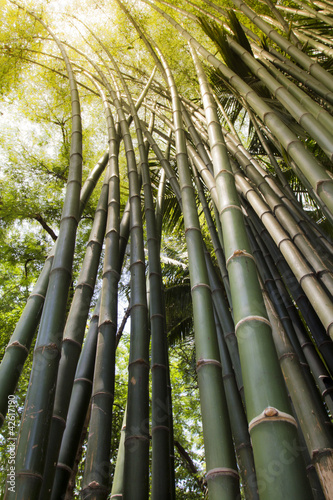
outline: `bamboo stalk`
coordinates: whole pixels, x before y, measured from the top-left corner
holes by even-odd
[[[48,31],[58,47],[65,62],[70,85],[72,112],[72,134],[69,173],[59,233],[43,310],[36,345],[29,387],[19,433],[16,457],[16,478],[17,498],[23,498],[28,494],[37,498],[41,487],[44,461],[51,417],[52,413],[55,388],[59,359],[59,348],[65,319],[67,296],[71,279],[71,272],[75,242],[76,230],[79,218],[79,212],[82,166],[82,136],[79,97],[75,80],[71,65],[63,46],[58,39],[41,19],[29,12]],[[42,371],[44,376],[40,377]]]
[[[303,377],[301,367],[296,356],[291,344],[286,335],[283,327],[266,292],[264,291],[264,296],[269,316],[272,323],[272,329],[275,344],[279,357],[285,380],[295,408],[312,461],[316,469],[324,493],[327,499],[331,498],[333,479],[333,437],[331,424],[323,407],[318,405]]]
[[[277,424],[275,433],[282,433],[274,444],[266,447],[262,440],[269,428],[274,428],[274,422],[269,423],[269,416],[272,412],[277,416],[281,412],[288,414],[289,409],[287,397],[281,384],[277,392],[275,382],[281,375],[259,286],[256,276],[256,271],[245,232],[244,223],[226,150],[214,100],[210,92],[207,80],[194,48],[190,46],[199,81],[203,104],[205,111],[216,184],[220,198],[219,209],[224,241],[226,258],[231,288],[231,293],[244,383],[247,412],[257,472],[264,470],[271,461],[276,459],[276,453],[282,453],[282,443],[293,435],[297,440],[294,426],[282,420]],[[293,498],[304,498],[308,495],[306,485],[294,482],[296,473],[305,480],[305,470],[301,459],[292,463],[294,471],[283,469],[285,491],[293,491]],[[259,495],[263,498],[281,498],[285,493],[278,492],[267,483],[263,486],[258,476]],[[252,356],[260,353],[255,359],[260,366],[259,370],[254,369]],[[259,396],[257,390],[259,379],[262,389]],[[266,390],[263,386],[262,373],[266,374],[265,380]],[[268,358],[262,353],[269,353],[269,365],[265,364]],[[279,408],[271,411],[266,408],[270,407]],[[253,426],[257,421],[261,423]]]
[[[61,440],[66,423],[67,414],[76,368],[80,353],[90,306],[90,302],[93,295],[105,231],[108,195],[108,177],[106,177],[97,207],[85,257],[72,302],[65,328],[58,374],[54,405],[49,437],[48,450],[45,460],[42,489],[39,497],[44,500],[50,497],[57,459],[61,444]]]
[[[47,289],[55,251],[55,245],[54,245],[47,259],[19,320],[11,337],[0,365],[0,377],[2,382],[0,386],[0,425],[1,427],[7,413],[8,395],[14,393],[23,367],[25,362],[35,333],[40,319]],[[91,171],[81,190],[80,203],[80,218],[81,218],[84,208],[96,184],[108,161],[108,155],[106,152],[103,156]]]

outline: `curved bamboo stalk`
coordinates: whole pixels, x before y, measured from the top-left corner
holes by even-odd
[[[304,328],[304,326],[300,319],[280,276],[276,269],[271,257],[268,253],[264,253],[264,245],[257,233],[253,234],[249,229],[251,245],[253,249],[253,253],[256,259],[258,271],[262,280],[263,284],[269,295],[277,312],[290,341],[300,361],[308,381],[309,379],[309,373],[308,368],[310,368],[318,388],[321,396],[325,401],[330,412],[332,412],[333,406],[333,382],[326,368],[317,353],[314,346]]]
[[[306,110],[296,98],[275,80],[275,79],[247,50],[242,47],[235,41],[228,37],[228,41],[233,49],[250,69],[264,84],[285,108],[304,129],[308,132],[309,136],[313,138],[323,150],[331,161],[333,158],[333,139],[331,134],[311,113]]]
[[[270,61],[285,72],[292,76],[298,81],[302,83],[307,87],[323,98],[327,101],[326,107],[328,107],[332,112],[333,97],[333,93],[327,87],[317,80],[311,75],[304,70],[300,68],[294,63],[289,59],[285,57],[280,53],[271,48],[269,52],[263,50],[256,46],[255,49],[256,52],[262,54],[264,58],[268,59]]]
[[[99,320],[100,302],[100,297],[91,320],[87,338],[83,346],[77,368],[71,396],[66,425],[61,445],[57,467],[52,492],[51,500],[58,500],[65,494],[72,471],[78,446],[89,405],[92,391],[94,369]],[[128,240],[130,220],[129,213],[129,201],[125,207],[120,226],[119,249],[119,266],[118,271],[120,272],[122,265]]]
[[[29,387],[19,433],[16,458],[17,480],[16,478],[17,498],[24,498],[28,493],[38,499],[40,489],[52,410],[59,359],[59,348],[65,319],[67,296],[71,279],[71,272],[75,242],[76,230],[79,218],[79,212],[82,166],[82,134],[79,97],[73,72],[70,62],[62,45],[58,39],[42,20],[34,14],[29,12],[49,33],[57,45],[65,62],[70,85],[72,112],[72,134],[69,172],[59,234],[39,329],[36,345]],[[42,371],[44,376],[40,377]]]
[[[216,339],[213,329],[213,313],[209,293],[207,272],[205,267],[199,223],[196,212],[193,191],[190,178],[186,152],[185,137],[182,125],[181,106],[172,75],[164,58],[155,46],[164,68],[174,107],[173,114],[177,152],[177,162],[180,174],[180,180],[186,230],[186,238],[190,264],[190,272],[192,288],[192,298],[194,309],[194,319],[196,340],[198,380],[200,391],[207,469],[207,479],[211,498],[233,498],[238,489],[238,475],[235,469],[234,455],[228,432],[228,421],[225,412],[226,407],[223,393],[221,392],[220,373]],[[200,334],[205,323],[205,330],[210,329],[209,343]],[[212,431],[219,421],[219,432],[215,433],[214,444],[210,437],[214,435]],[[223,445],[216,442],[216,436],[223,436]],[[213,384],[207,385],[210,378]]]
[[[149,305],[151,329],[152,411],[152,485],[151,494],[153,499],[169,500],[174,494],[170,488],[174,489],[174,485],[170,485],[170,451],[169,446],[170,442],[169,413],[171,409],[171,403],[168,399],[169,362],[168,361],[166,337],[165,312],[159,250],[159,242],[157,232],[154,205],[148,163],[147,150],[144,145],[142,128],[131,96],[126,83],[115,61],[109,52],[108,53],[121,81],[130,105],[132,115],[134,120],[139,148],[144,195],[147,235],[149,278]],[[154,115],[152,115],[152,122],[149,128],[153,128]]]
[[[104,101],[105,112],[109,127],[108,133],[109,137],[109,152],[110,164],[101,192],[86,254],[81,271],[64,332],[64,337],[62,347],[62,352],[58,375],[53,414],[50,431],[50,437],[47,456],[46,455],[42,490],[40,494],[42,500],[50,497],[57,459],[60,448],[62,435],[64,430],[70,398],[76,367],[80,352],[90,305],[90,301],[93,293],[106,226],[109,184],[112,188],[112,179],[109,179],[110,169],[112,174],[112,165],[118,154],[119,142],[107,102],[102,90],[96,83],[97,88]]]
[[[277,138],[284,146],[290,155],[298,165],[310,183],[316,193],[323,199],[329,210],[333,213],[333,181],[331,178],[308,151],[304,147],[301,142],[279,118],[273,110],[242,80],[237,75],[203,47],[183,28],[167,14],[147,0],[142,0],[156,10],[172,24],[195,48],[200,53],[216,68],[220,70],[222,74],[237,91],[246,99],[249,104],[263,120],[266,125],[273,131]]]
[[[265,56],[265,51],[259,49],[258,52],[262,57],[262,62],[268,69],[272,73],[276,80],[280,82],[312,115],[326,128],[329,133],[332,129],[333,123],[333,117],[321,106],[316,102],[308,95],[304,92],[281,72],[276,69],[274,65],[264,58]]]
[[[51,495],[51,500],[57,500],[64,498],[74,465],[76,455],[91,398],[97,341],[100,306],[100,297],[91,318],[87,336],[82,349],[75,375],[67,417],[66,427],[63,434],[61,444]]]
[[[330,372],[333,373],[333,345],[332,340],[328,337],[322,324],[314,310],[310,302],[297,281],[295,276],[271,237],[262,223],[257,217],[253,208],[248,204],[246,204],[246,209],[251,221],[260,235],[271,255],[275,265],[279,271],[286,286],[298,307],[313,337],[317,346],[321,353]]]
[[[332,274],[317,253],[315,249],[311,244],[288,210],[281,202],[283,197],[273,182],[269,183],[269,179],[262,170],[260,166],[252,160],[248,161],[243,153],[244,149],[241,145],[236,146],[236,142],[227,131],[224,136],[226,143],[228,149],[239,162],[248,177],[261,192],[267,204],[276,218],[289,235],[295,245],[315,271],[319,280],[324,284],[329,292],[333,295],[333,281]],[[275,193],[273,188],[276,189]],[[248,155],[246,156],[252,158]]]
[[[110,496],[111,500],[113,498],[123,499],[125,476],[124,478],[125,458],[125,446],[126,426],[127,410],[127,406],[124,413],[122,425],[120,433],[120,438],[118,447],[118,451],[115,469],[113,477],[112,487]]]
[[[260,290],[253,258],[251,254],[245,231],[244,223],[222,133],[219,123],[215,103],[209,89],[208,82],[194,48],[190,46],[191,53],[196,69],[199,81],[203,105],[205,110],[213,165],[217,188],[219,192],[219,210],[222,227],[225,253],[230,282],[236,329],[244,383],[247,412],[257,472],[264,470],[269,462],[276,459],[276,453],[281,453],[281,444],[292,435],[296,438],[295,427],[282,420],[277,423],[275,434],[277,440],[267,448],[262,440],[266,425],[274,428],[274,423],[265,422],[264,426],[258,425],[252,427],[253,423],[262,421],[258,415],[269,413],[268,405],[278,409],[273,412],[276,416],[281,411],[287,414],[290,410],[287,397],[281,385],[280,390],[276,391],[275,380],[281,375]],[[292,498],[304,498],[308,495],[306,486],[294,483],[294,473],[305,479],[305,471],[302,460],[293,462],[293,473],[290,467],[284,471],[285,491],[293,491]],[[282,498],[281,492],[271,489],[273,484],[262,486],[258,475],[259,495],[263,498]],[[266,357],[262,355],[255,359],[260,365],[260,371],[253,368],[252,357],[255,352],[263,352],[264,345],[270,355],[269,364]],[[262,388],[258,396],[257,388],[262,372],[266,373],[265,382],[266,390],[264,390],[262,379],[260,383]],[[240,288],[243,292],[240,300]]]
[[[266,22],[241,0],[232,0],[235,6],[241,10],[245,16],[246,16],[265,34],[283,50],[289,54],[293,59],[303,67],[318,80],[322,82],[329,90],[333,91],[333,77],[329,73],[292,43],[286,39],[275,30],[269,26]]]
[[[327,499],[331,498],[333,478],[333,438],[331,426],[327,415],[323,407],[318,405],[303,377],[301,366],[284,330],[282,323],[280,322],[267,293],[263,291],[264,296],[268,313],[272,324],[273,337],[286,383],[297,414],[310,455],[317,472],[323,490]]]
[[[297,280],[300,284],[314,308],[323,324],[328,335],[333,339],[333,305],[330,299],[313,274],[311,269],[304,260],[299,252],[296,248],[291,240],[276,220],[266,204],[258,195],[253,188],[239,172],[234,171],[237,186],[256,212],[258,216],[263,223],[283,255],[286,261],[294,273]]]

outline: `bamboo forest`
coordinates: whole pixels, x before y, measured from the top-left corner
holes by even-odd
[[[23,500],[168,500],[197,499],[224,500],[333,500],[333,0],[1,0],[0,76],[0,498]]]

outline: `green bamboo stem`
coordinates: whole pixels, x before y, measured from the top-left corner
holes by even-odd
[[[312,270],[304,259],[291,240],[270,211],[268,206],[259,196],[246,179],[238,172],[234,170],[237,187],[240,189],[243,195],[254,209],[283,255],[285,259],[318,315],[328,335],[333,339],[333,305],[329,297],[314,275]]]
[[[114,473],[110,498],[116,498],[123,499],[125,476],[124,478],[125,458],[125,446],[126,426],[127,410],[126,406],[124,413],[120,435],[120,438],[118,447],[118,451],[115,469]]]
[[[317,353],[313,344],[307,334],[280,276],[275,267],[270,256],[267,252],[264,254],[264,245],[257,233],[254,234],[249,230],[251,244],[256,261],[258,270],[263,283],[270,297],[282,323],[290,341],[300,361],[308,381],[309,379],[309,373],[308,368],[310,368],[321,396],[324,400],[330,412],[332,413],[333,405],[332,390],[333,392],[333,382],[326,368]]]
[[[43,500],[49,498],[51,493],[57,459],[66,422],[67,413],[77,364],[79,358],[89,311],[97,274],[105,231],[106,222],[109,180],[107,175],[101,190],[100,198],[96,209],[95,216],[85,256],[64,331],[61,356],[59,367],[53,412],[50,430],[50,434],[47,454],[45,460],[43,483],[40,496]]]
[[[308,6],[305,2],[301,2],[298,0],[294,0],[295,3],[300,6],[308,13],[309,13],[315,17],[316,18],[322,21],[326,24],[330,26],[333,26],[333,20],[329,17],[315,10]]]
[[[210,91],[207,80],[194,48],[190,46],[192,57],[197,71],[206,118],[215,177],[220,198],[219,209],[223,233],[225,253],[230,282],[236,332],[240,354],[248,419],[257,473],[267,469],[269,463],[282,453],[284,443],[292,437],[297,440],[295,427],[291,424],[292,418],[288,421],[281,415],[290,415],[288,400],[282,383],[277,391],[276,381],[281,375],[257,277],[255,265],[247,239],[243,219],[222,133],[219,123],[215,103]],[[308,496],[306,483],[295,482],[296,475],[306,481],[305,470],[301,458],[288,467],[283,466],[284,488],[279,491],[272,487],[275,481],[262,485],[258,475],[259,495],[263,498],[283,498],[290,487],[293,498],[304,498]],[[265,446],[265,434],[275,427],[274,445],[271,440],[269,447]],[[277,423],[268,419],[274,414],[278,418]],[[259,368],[253,366],[254,354]],[[258,383],[262,384],[260,394],[257,392]],[[266,373],[264,382],[261,374]]]
[[[266,58],[262,58],[262,62],[268,69],[272,73],[276,80],[282,84],[311,114],[326,128],[329,133],[332,129],[333,123],[333,117],[321,106],[315,101],[307,94],[303,91],[289,79],[280,71],[276,69],[274,65],[270,63]],[[257,51],[261,54],[266,53],[261,48]]]
[[[70,62],[64,49],[58,39],[46,25],[43,21],[33,14],[29,13],[48,31],[60,50],[65,63],[70,85],[72,110],[72,134],[69,173],[58,239],[43,310],[35,350],[29,388],[19,433],[16,457],[16,493],[17,499],[24,498],[29,495],[37,499],[40,490],[49,429],[52,413],[55,388],[59,359],[59,351],[65,319],[67,296],[71,279],[71,271],[74,251],[76,231],[79,218],[79,210],[82,168],[82,135],[79,98],[76,83]],[[39,376],[42,371],[43,377]]]
[[[129,369],[128,402],[128,410],[126,428],[125,451],[125,473],[127,478],[124,494],[126,498],[144,499],[148,491],[149,414],[148,407],[149,338],[148,333],[144,258],[143,243],[143,232],[141,216],[140,195],[139,182],[133,145],[127,122],[121,104],[113,91],[111,96],[119,117],[125,149],[127,162],[130,194],[130,209],[131,219],[130,223],[131,259],[131,331]]]
[[[331,161],[333,157],[333,141],[330,128],[329,132],[310,112],[308,112],[301,104],[285,87],[280,85],[276,79],[245,49],[230,37],[227,37],[230,46],[234,51],[255,75],[260,79],[273,95],[285,108],[302,127],[308,132],[309,136],[313,138],[323,150]]]
[[[236,454],[240,472],[241,479],[246,499],[251,500],[259,499],[255,468],[252,448],[245,411],[238,390],[235,377],[225,340],[225,335],[218,318],[218,315],[215,307],[214,312],[222,369],[223,383],[226,395],[231,424],[231,428],[235,445]]]
[[[229,278],[226,267],[225,259],[222,247],[219,238],[218,233],[213,220],[210,210],[208,206],[202,184],[198,176],[197,170],[196,170],[192,163],[192,169],[195,182],[199,196],[200,202],[203,209],[207,225],[213,246],[219,269],[229,304],[231,303],[230,287]]]
[[[52,493],[51,500],[57,500],[65,494],[68,482],[71,476],[74,464],[76,454],[90,401],[92,389],[99,319],[100,298],[90,322],[88,334],[82,350],[76,372],[68,413],[66,426],[61,445]],[[129,235],[129,201],[125,208],[120,225],[118,273],[120,273],[124,257]]]
[[[331,104],[333,104],[333,95],[332,91],[328,89],[325,85],[320,82],[315,78],[304,70],[300,68],[294,63],[289,59],[285,57],[280,53],[271,48],[269,52],[263,50],[256,46],[256,52],[259,52],[263,54],[265,58],[266,58],[285,72],[289,74],[302,83],[307,87],[312,90]],[[332,106],[330,106],[330,110],[332,110]]]
[[[132,98],[125,81],[115,61],[109,54],[113,64],[121,81],[130,105],[132,115],[134,120],[139,148],[143,185],[147,235],[149,279],[149,305],[151,332],[152,396],[152,483],[151,494],[153,499],[169,500],[171,493],[170,474],[169,425],[168,386],[168,375],[169,365],[167,353],[165,317],[165,312],[159,250],[159,242],[156,224],[155,212],[148,163],[147,150],[144,145],[142,128]],[[154,114],[152,114],[152,119],[149,128],[153,128]]]
[[[302,143],[278,117],[274,111],[242,80],[231,70],[222,63],[214,56],[203,47],[183,28],[167,14],[156,6],[150,3],[150,0],[144,0],[144,2],[150,5],[164,17],[191,43],[196,50],[208,60],[215,68],[220,70],[222,74],[237,91],[246,99],[249,104],[263,120],[266,125],[272,130],[278,139],[301,169],[316,193],[323,199],[329,210],[333,213],[333,182],[331,178],[308,151],[304,147]]]
[[[92,392],[92,404],[85,467],[83,479],[82,498],[87,499],[93,498],[100,499],[106,499],[108,493],[109,479],[108,475],[110,450],[115,368],[115,358],[117,323],[117,290],[119,278],[119,253],[120,205],[119,169],[118,162],[119,144],[112,115],[105,97],[102,93],[108,125],[109,145],[109,186],[108,213],[105,240],[105,255],[104,259],[98,336],[94,377]]]
[[[243,153],[242,148],[237,148],[229,133],[224,134],[225,139],[228,150],[232,152],[233,156],[237,159],[248,177],[261,192],[267,204],[278,221],[281,225],[288,233],[293,242],[301,253],[317,274],[318,278],[325,286],[330,293],[333,294],[333,280],[331,272],[317,253],[315,249],[310,242],[285,206],[281,202],[281,193],[273,182],[269,184],[269,180],[266,175],[262,175],[262,170],[259,165],[254,166],[253,162],[247,160]],[[276,192],[271,188],[274,187]]]
[[[332,491],[333,475],[333,436],[331,426],[323,407],[318,405],[311,392],[303,376],[301,366],[296,355],[272,304],[267,293],[263,291],[264,298],[269,316],[271,321],[274,341],[280,361],[285,380],[299,421],[302,428],[304,437],[313,463],[316,469],[325,496],[329,499]]]
[[[100,304],[100,297],[90,321],[88,333],[81,352],[75,375],[67,417],[66,427],[63,434],[60,449],[51,496],[51,500],[57,500],[64,498],[73,469],[76,456],[82,432],[91,398],[98,331]]]
[[[281,25],[286,35],[290,39],[293,44],[299,48],[301,48],[301,45],[290,23],[288,23],[280,13],[278,9],[276,8],[274,3],[270,0],[264,0],[264,1],[267,5],[269,7],[270,11]]]
[[[309,328],[317,346],[321,353],[330,372],[333,373],[333,343],[326,333],[323,326],[313,308],[309,300],[306,296],[280,251],[276,246],[265,227],[255,214],[255,212],[250,205],[246,205],[246,209],[251,221],[265,243],[274,261],[275,265],[279,271],[286,286],[305,320],[306,323]]]
[[[237,341],[235,333],[235,327],[226,301],[224,297],[224,291],[216,274],[209,252],[206,249],[205,256],[213,303],[224,335],[224,339],[231,359],[237,383],[237,387],[242,399],[244,405],[245,407],[244,390]]]
[[[298,48],[292,43],[281,35],[274,29],[269,26],[266,22],[241,0],[233,0],[234,5],[242,11],[244,15],[248,17],[259,29],[283,50],[289,54],[296,62],[304,68],[319,81],[326,85],[329,90],[333,91],[333,77],[317,63]]]
[[[307,33],[315,40],[323,43],[326,49],[329,49],[331,46],[332,48],[332,41],[328,38],[319,34],[318,32],[310,32],[312,33]],[[297,31],[302,34],[305,35],[307,32],[301,28],[300,27]]]
[[[287,154],[281,145],[271,133],[266,128],[266,133],[271,141],[284,158],[285,163],[290,167],[307,191],[309,195],[315,202],[319,207],[326,218],[333,224],[333,216],[331,212],[328,208],[323,200],[313,188],[304,174],[297,164]]]
[[[47,289],[55,250],[54,245],[48,257],[20,318],[11,337],[0,365],[0,377],[2,381],[0,388],[0,427],[5,418],[7,412],[8,396],[14,393],[23,367],[27,357],[35,333],[40,319]],[[106,153],[99,161],[90,173],[81,190],[80,203],[80,217],[81,217],[85,206],[96,184],[108,161],[108,154]]]
[[[197,370],[200,395],[207,469],[206,476],[211,499],[219,498],[234,498],[238,488],[238,475],[235,469],[234,455],[228,429],[229,425],[226,413],[226,404],[224,395],[221,390],[222,384],[217,341],[214,332],[214,320],[204,256],[199,223],[195,205],[194,195],[190,177],[186,151],[185,136],[182,124],[181,106],[172,75],[160,51],[159,56],[163,64],[172,98],[177,154],[177,162],[179,171],[186,231],[185,233],[190,265],[190,274],[191,280],[197,362]],[[218,425],[219,431],[214,434],[213,430]],[[204,337],[200,334],[205,331]],[[216,439],[217,435],[222,441]],[[211,332],[208,336],[207,331]]]

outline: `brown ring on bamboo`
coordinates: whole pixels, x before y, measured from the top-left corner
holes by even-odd
[[[170,430],[169,427],[161,425],[156,426],[152,427],[152,434],[157,430],[163,430],[168,432],[169,434]]]
[[[207,480],[219,475],[227,475],[232,476],[238,479],[239,477],[239,475],[237,471],[233,469],[224,467],[218,467],[220,468],[216,468],[212,469],[206,473],[205,478]]]
[[[149,369],[150,367],[149,363],[148,363],[143,359],[141,358],[137,358],[139,359],[132,361],[130,364],[129,362],[128,369],[133,365],[136,364],[141,364],[143,365]]]
[[[227,268],[229,264],[232,259],[239,257],[246,257],[251,259],[255,264],[255,260],[252,254],[249,253],[245,250],[235,250],[231,256],[226,260],[226,266]]]
[[[145,436],[141,435],[133,435],[131,436],[127,436],[125,439],[125,443],[130,440],[135,439],[147,441],[149,442],[149,438]]]
[[[186,228],[185,233],[185,235],[188,231],[192,230],[195,230],[199,232],[201,235],[201,230],[197,227],[190,226]]]
[[[193,292],[196,288],[200,287],[204,287],[209,289],[210,292],[211,290],[211,289],[209,285],[205,283],[198,283],[192,286],[194,287],[191,287],[191,292]]]
[[[29,297],[29,299],[36,296],[38,297],[42,297],[40,298],[45,299],[45,295],[44,295],[37,293],[32,293]]]
[[[152,365],[151,370],[153,370],[155,368],[164,368],[162,369],[167,370],[167,366],[162,364],[154,363],[156,364]]]
[[[283,421],[291,424],[297,427],[297,423],[294,417],[287,413],[280,411],[273,407],[267,407],[262,413],[252,419],[249,423],[249,433],[256,426],[262,423],[266,422],[279,421]]]
[[[10,344],[6,347],[6,351],[7,350],[12,347],[18,347],[23,348],[23,350],[27,353],[29,353],[29,351],[26,346],[20,343],[20,342],[16,340]]]
[[[111,269],[107,269],[104,273],[103,271],[102,279],[103,278],[108,274],[114,274],[117,280],[121,279],[120,278],[120,274],[114,269],[110,268]]]
[[[58,467],[65,470],[71,474],[73,471],[70,467],[63,463],[59,462],[57,463],[57,467]]]
[[[224,211],[228,209],[236,209],[242,212],[242,209],[237,205],[229,204],[231,205],[228,205],[223,208],[222,209],[219,213],[220,217]]]
[[[239,327],[240,326],[247,321],[259,321],[264,323],[271,327],[271,325],[268,319],[264,317],[255,315],[250,315],[238,321],[238,322],[235,326],[235,333],[237,336],[237,330]]]
[[[91,385],[93,384],[92,380],[88,379],[89,378],[79,377],[81,378],[76,378],[74,382],[81,382],[79,381],[87,382]]]
[[[215,365],[222,369],[222,365],[221,364],[218,360],[212,359],[199,359],[196,364],[196,371],[198,372],[200,368],[202,368],[204,365],[211,364]]]
[[[314,190],[315,191],[317,195],[319,195],[318,191],[319,187],[323,186],[321,185],[328,182],[332,182],[332,179],[323,179],[321,180],[320,180],[316,182],[316,186]]]

